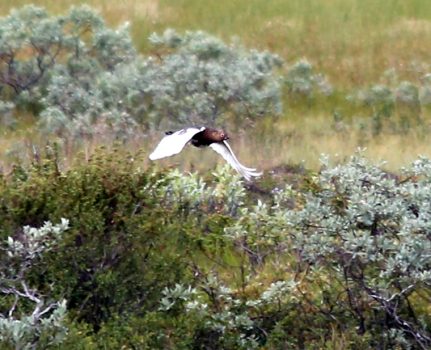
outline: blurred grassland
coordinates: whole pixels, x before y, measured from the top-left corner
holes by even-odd
[[[204,30],[227,41],[236,36],[245,46],[273,52],[281,56],[289,65],[304,57],[312,63],[316,71],[325,74],[338,93],[328,101],[316,101],[311,105],[286,99],[284,116],[276,120],[263,120],[254,125],[254,130],[247,129],[247,137],[240,135],[232,140],[234,148],[246,165],[259,164],[268,169],[282,163],[300,163],[304,160],[306,167],[316,167],[321,153],[336,154],[341,159],[351,154],[359,146],[366,146],[369,157],[374,160],[386,159],[391,170],[410,162],[420,154],[431,157],[431,147],[425,136],[413,131],[407,134],[383,134],[377,138],[366,138],[357,130],[334,131],[331,126],[334,111],[341,109],[345,114],[356,117],[344,97],[349,91],[376,84],[387,69],[394,68],[401,79],[418,79],[418,70],[411,67],[426,67],[431,64],[431,0],[270,0],[220,0],[216,1],[188,0],[138,0],[106,1],[100,0],[78,1],[69,0],[11,1],[0,0],[0,16],[6,16],[12,8],[31,3],[45,7],[52,13],[64,13],[71,6],[85,3],[99,10],[109,25],[116,26],[126,21],[131,23],[131,33],[136,47],[144,54],[152,53],[147,37],[154,31],[160,32],[167,28],[174,28],[178,30]],[[16,132],[3,132],[0,147],[10,150],[15,142],[31,143],[38,142],[27,117]],[[185,164],[186,168],[201,156],[197,152],[189,151],[173,160],[161,164]],[[429,123],[429,112],[425,109],[422,113],[425,124]],[[142,147],[141,141],[132,141],[132,147]],[[86,145],[88,152],[97,145]],[[208,163],[216,161],[212,156],[208,156]]]
[[[161,31],[169,27],[181,30],[203,30],[227,40],[236,35],[248,47],[269,50],[278,54],[288,62],[292,62],[306,56],[315,66],[316,70],[324,72],[338,88],[362,85],[376,81],[386,69],[395,67],[408,77],[409,72],[407,68],[412,61],[428,61],[431,45],[431,2],[424,0],[324,0],[270,0],[228,0],[212,1],[190,0],[132,0],[114,1],[92,0],[87,1],[65,0],[59,1],[49,0],[27,1],[22,0],[10,1],[0,0],[1,16],[7,15],[11,9],[30,3],[45,7],[53,13],[63,13],[72,5],[87,4],[99,10],[109,24],[116,25],[128,21],[132,24],[132,33],[135,45],[143,52],[149,49],[148,35],[155,31]]]

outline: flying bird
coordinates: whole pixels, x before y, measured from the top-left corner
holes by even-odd
[[[249,181],[253,177],[257,177],[263,174],[261,172],[257,172],[256,169],[246,167],[238,161],[227,141],[229,138],[227,134],[222,130],[202,127],[200,128],[191,127],[189,128],[185,128],[175,132],[171,131],[166,132],[166,134],[149,157],[151,160],[155,160],[171,156],[180,153],[187,143],[191,143],[194,147],[203,147],[208,146],[223,157],[239,174]]]

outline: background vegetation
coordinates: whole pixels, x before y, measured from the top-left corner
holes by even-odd
[[[0,181],[0,338],[2,347],[18,349],[242,349],[329,348],[427,349],[431,346],[430,289],[431,244],[430,162],[426,157],[431,151],[427,137],[430,126],[431,81],[428,44],[431,34],[431,5],[424,1],[211,1],[126,1],[119,3],[93,0],[83,4],[77,1],[40,1],[29,7],[26,1],[0,2],[0,139],[2,175]],[[216,168],[217,156],[208,151],[188,150],[174,158],[150,165],[147,156],[164,130],[186,125],[221,125],[231,133],[232,144],[242,162],[266,171],[255,183],[245,183],[227,168]],[[352,156],[358,146],[368,149]],[[332,163],[320,153],[332,154]],[[389,162],[374,165],[381,157]]]
[[[366,146],[369,158],[387,160],[389,168],[395,169],[400,165],[406,165],[419,154],[430,155],[429,143],[418,132],[404,133],[386,132],[378,137],[368,137],[371,132],[366,126],[374,112],[349,102],[346,98],[377,84],[398,84],[406,79],[419,87],[424,83],[423,77],[429,72],[428,45],[431,34],[429,22],[431,14],[429,2],[422,0],[408,1],[337,1],[254,1],[213,2],[204,5],[199,1],[125,1],[119,4],[103,1],[89,1],[85,2],[98,10],[110,27],[116,27],[128,21],[133,44],[141,54],[152,54],[154,49],[148,39],[152,32],[162,33],[167,27],[179,30],[203,30],[227,42],[233,37],[237,37],[246,47],[272,51],[284,60],[284,71],[304,57],[311,63],[315,72],[326,76],[333,89],[333,94],[324,98],[315,94],[310,98],[300,98],[284,93],[282,97],[284,103],[283,118],[264,120],[247,132],[259,131],[251,136],[262,152],[256,152],[248,147],[241,133],[232,141],[241,159],[249,159],[249,163],[258,163],[267,168],[283,163],[298,163],[305,159],[307,167],[316,167],[321,152],[339,155],[341,159],[351,154],[359,145]],[[18,140],[24,148],[37,140],[27,117],[17,132],[3,131],[2,148],[9,151],[10,156],[29,153],[16,146]],[[46,7],[51,14],[65,14],[70,6],[85,3],[77,1],[34,1],[35,4]],[[11,9],[29,3],[25,1],[0,2],[1,13],[6,16]],[[427,130],[429,115],[428,107],[419,110],[424,123],[419,128]],[[142,139],[128,145],[135,148],[142,146]],[[181,162],[188,166],[188,157],[180,156]],[[208,163],[213,164],[216,158],[209,157]],[[282,153],[277,150],[281,148],[290,150]],[[193,163],[193,154],[189,155]]]

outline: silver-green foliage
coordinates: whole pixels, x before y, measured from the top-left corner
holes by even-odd
[[[199,289],[177,285],[173,288],[166,288],[163,292],[163,297],[160,302],[160,311],[168,312],[174,308],[178,308],[184,312],[190,317],[197,319],[204,329],[214,332],[219,335],[218,344],[229,343],[232,348],[241,349],[257,349],[261,346],[253,331],[257,324],[253,320],[254,310],[258,308],[264,307],[268,304],[272,304],[279,303],[282,298],[285,302],[289,297],[290,287],[286,281],[274,283],[266,290],[261,294],[259,299],[245,301],[237,296],[234,290],[228,287],[216,277],[210,274],[199,286]]]
[[[290,188],[275,191],[272,203],[259,202],[253,207],[240,206],[233,224],[224,229],[225,239],[235,242],[235,247],[248,256],[251,267],[243,281],[249,281],[262,268],[269,264],[284,271],[289,276],[303,275],[308,284],[317,283],[318,291],[303,293],[307,283],[290,277],[275,281],[260,293],[257,298],[244,300],[235,292],[213,278],[194,288],[184,286],[165,291],[161,303],[161,310],[167,311],[176,306],[199,318],[210,330],[217,330],[222,337],[233,337],[239,348],[244,340],[244,348],[257,347],[256,336],[261,325],[259,315],[266,319],[275,314],[306,304],[321,311],[323,316],[329,320],[342,324],[344,315],[350,314],[351,326],[355,326],[360,334],[371,333],[383,334],[386,344],[424,348],[431,346],[430,325],[426,305],[430,304],[427,296],[431,291],[431,161],[421,157],[397,176],[385,172],[381,166],[372,165],[359,154],[343,164],[331,166],[327,159],[322,159],[322,171],[311,179],[308,190],[297,191]],[[206,193],[197,179],[192,187],[199,193]],[[188,186],[181,186],[194,199],[196,191]],[[328,300],[335,300],[332,306],[324,307]],[[369,343],[376,345],[383,337]]]
[[[72,8],[67,15],[51,16],[41,7],[25,6],[0,20],[0,90],[3,99],[13,101],[19,106],[36,106],[35,111],[40,117],[40,125],[44,130],[70,136],[94,135],[108,130],[120,135],[135,131],[137,124],[150,128],[160,124],[207,123],[215,124],[227,116],[255,118],[265,114],[281,113],[280,84],[273,70],[282,63],[278,57],[269,53],[246,49],[236,44],[228,44],[203,32],[186,32],[183,36],[170,29],[161,35],[153,34],[149,39],[161,54],[146,57],[137,54],[129,34],[127,23],[115,30],[107,27],[98,13],[86,6]]]
[[[0,50],[1,54],[0,79],[3,94],[8,87],[18,94],[25,92],[24,96],[28,100],[35,102],[44,94],[44,90],[50,83],[50,78],[60,71],[77,79],[90,79],[93,72],[102,69],[111,69],[118,63],[129,60],[135,55],[135,51],[128,36],[123,29],[114,31],[106,27],[103,21],[97,13],[85,6],[77,8],[72,8],[66,16],[51,16],[42,8],[30,5],[17,10],[12,10],[10,15],[0,19]]]
[[[424,347],[431,345],[431,338],[428,332],[416,318],[405,315],[405,308],[410,307],[410,299],[414,292],[431,291],[431,247],[430,232],[431,207],[429,197],[431,176],[429,159],[419,159],[398,178],[384,172],[381,168],[369,164],[364,158],[355,156],[347,164],[331,167],[324,161],[326,167],[316,179],[318,190],[301,195],[303,203],[298,209],[285,213],[288,224],[286,229],[291,237],[291,248],[298,252],[300,258],[310,264],[322,265],[332,271],[334,280],[343,281],[347,291],[355,290],[363,293],[361,298],[374,303],[374,308],[379,310],[388,318],[395,328],[403,330],[405,336],[418,345]]]
[[[310,97],[317,94],[330,95],[334,92],[332,86],[324,75],[319,73],[315,73],[312,64],[305,59],[303,59],[290,66],[285,78],[285,83],[288,87],[288,91],[292,94],[300,95]]]
[[[156,47],[173,50],[163,58],[155,77],[158,86],[159,102],[165,113],[176,118],[181,122],[192,122],[197,123],[205,121],[214,123],[223,114],[230,113],[252,117],[268,114],[281,113],[281,107],[280,84],[273,71],[281,62],[280,58],[267,52],[259,52],[255,50],[247,50],[237,44],[228,45],[219,39],[202,32],[187,32],[181,35],[172,30],[167,30],[161,35],[152,34],[150,40]]]
[[[392,132],[400,132],[404,133],[413,126],[417,125],[419,130],[423,132],[425,125],[421,123],[422,117],[422,109],[430,105],[431,99],[431,89],[429,73],[420,78],[418,82],[406,81],[400,81],[395,70],[387,70],[382,77],[382,82],[357,91],[348,95],[347,100],[356,104],[361,107],[369,110],[365,116],[370,118],[362,119],[360,123],[361,129],[365,126],[370,128],[374,136],[379,135],[385,128]]]
[[[11,302],[8,311],[0,314],[0,342],[11,345],[18,349],[37,349],[43,340],[43,346],[61,343],[66,338],[67,330],[63,322],[66,312],[66,300],[54,301],[49,299],[38,290],[31,287],[28,278],[30,269],[35,266],[45,253],[53,249],[62,235],[68,228],[68,220],[62,219],[60,224],[56,225],[47,222],[40,228],[25,226],[21,235],[14,238],[9,236],[3,247],[5,253],[2,257],[0,273],[0,292],[4,297],[8,296]]]
[[[184,213],[193,214],[198,216],[206,210],[212,211],[216,210],[220,213],[236,216],[240,207],[244,204],[245,192],[241,178],[237,174],[232,172],[230,166],[218,167],[213,174],[216,180],[214,184],[210,186],[196,173],[185,175],[180,172],[176,169],[169,172],[166,177],[154,183],[148,184],[143,190],[149,195],[155,196],[161,200],[164,205],[179,207]]]
[[[429,159],[418,159],[410,168],[404,169],[400,178],[387,173],[377,166],[372,165],[360,156],[355,156],[345,164],[331,167],[327,160],[323,160],[324,170],[315,178],[311,191],[304,193],[300,192],[294,193],[296,207],[290,210],[282,209],[277,203],[259,231],[248,232],[247,240],[267,241],[273,244],[274,239],[267,232],[277,232],[277,237],[283,236],[286,243],[284,249],[295,253],[300,261],[316,267],[317,273],[322,273],[321,268],[327,269],[331,276],[331,283],[343,285],[353,307],[364,300],[382,313],[396,329],[401,329],[405,337],[417,345],[425,347],[431,344],[429,332],[418,319],[405,315],[405,308],[411,307],[409,298],[416,292],[431,291],[431,202],[429,198],[431,179],[431,167]],[[255,225],[261,209],[257,207],[254,215],[250,215],[246,220],[248,226]],[[226,231],[229,235],[241,233],[238,227]],[[359,320],[366,316],[355,310]],[[257,235],[260,239],[252,238]]]

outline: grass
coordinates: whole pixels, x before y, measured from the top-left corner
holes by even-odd
[[[31,3],[46,7],[51,13],[63,13],[71,6],[85,3],[99,10],[110,25],[116,26],[126,21],[130,22],[134,43],[143,54],[150,53],[148,35],[155,31],[160,32],[167,28],[182,30],[205,30],[226,40],[236,36],[247,46],[277,53],[289,64],[305,57],[314,65],[316,71],[325,73],[341,97],[352,91],[379,82],[383,73],[388,69],[395,68],[401,79],[408,79],[417,82],[423,74],[429,71],[430,63],[428,56],[431,51],[431,3],[427,0],[327,0],[288,0],[225,0],[204,2],[200,0],[126,0],[122,1],[90,0],[86,1],[68,0],[8,1],[0,0],[0,15],[6,15],[12,8]],[[282,163],[304,163],[306,167],[316,168],[321,153],[328,153],[342,159],[352,154],[358,146],[366,146],[368,156],[374,160],[386,159],[391,170],[410,162],[420,154],[431,157],[429,142],[417,132],[402,134],[385,133],[375,138],[366,137],[356,128],[337,133],[331,127],[333,111],[340,109],[353,121],[358,116],[342,97],[314,104],[311,108],[300,103],[295,104],[286,97],[287,106],[283,117],[277,120],[262,120],[256,124],[251,138],[240,134],[231,141],[241,160],[248,165],[258,164],[260,168],[268,169]],[[13,150],[7,155],[3,154],[3,168],[20,153],[31,154],[31,143],[42,143],[43,138],[33,131],[31,122],[27,118],[16,132],[4,132],[0,144],[3,150]],[[200,157],[200,152],[187,151],[186,153],[161,164],[175,164],[179,161],[188,170]],[[149,149],[158,138],[156,134],[151,141],[133,140],[130,147]],[[218,159],[208,151],[206,156],[207,160],[202,167],[206,168]],[[98,143],[92,142],[83,146],[88,154]],[[429,114],[426,110],[422,119],[429,120]]]
[[[238,158],[244,165],[258,168],[260,170],[268,171],[282,164],[301,165],[307,168],[317,170],[320,166],[320,159],[322,155],[329,155],[333,162],[342,162],[356,152],[359,148],[363,149],[367,158],[376,163],[385,162],[384,168],[390,171],[398,171],[400,167],[408,165],[421,155],[431,157],[431,145],[423,134],[412,131],[405,135],[385,133],[378,137],[372,137],[359,131],[344,131],[338,132],[328,126],[328,118],[324,115],[306,118],[302,121],[280,122],[275,126],[271,125],[265,130],[264,124],[270,122],[264,121],[256,124],[256,130],[241,132],[231,138],[230,143]],[[34,151],[43,153],[44,138],[40,136],[29,128],[23,130],[8,138],[2,138],[0,142],[1,149],[8,151],[3,153],[0,163],[1,168],[7,172],[18,159],[28,162],[33,159]],[[178,155],[156,162],[155,166],[160,168],[171,167],[178,167],[185,171],[206,171],[224,162],[216,153],[209,149],[198,149],[189,145]],[[102,145],[111,148],[118,145],[110,138],[91,140],[84,140],[78,147],[66,151],[63,158],[63,166],[67,168],[73,165],[77,161],[88,160],[95,149]],[[138,136],[130,140],[123,146],[133,153],[141,151],[149,154],[163,135],[159,134],[146,139]],[[143,166],[148,166],[153,162],[145,160]],[[81,154],[77,159],[77,153]]]
[[[400,0],[330,0],[326,1],[314,0],[303,1],[299,0],[231,0],[213,1],[203,2],[199,0],[126,0],[120,2],[101,0],[61,0],[11,1],[0,0],[0,13],[6,15],[12,8],[31,3],[48,8],[53,13],[64,13],[71,5],[87,4],[99,10],[110,25],[117,25],[128,20],[132,25],[132,34],[136,45],[143,53],[149,49],[148,36],[152,31],[162,31],[169,27],[181,30],[204,30],[228,40],[235,35],[248,46],[263,49],[267,49],[278,54],[288,62],[293,62],[306,56],[316,67],[318,71],[323,71],[338,86],[343,88],[369,84],[377,80],[386,69],[396,67],[406,78],[412,74],[410,67],[412,62],[427,62],[431,45],[431,3],[426,0],[411,0],[407,2]]]

